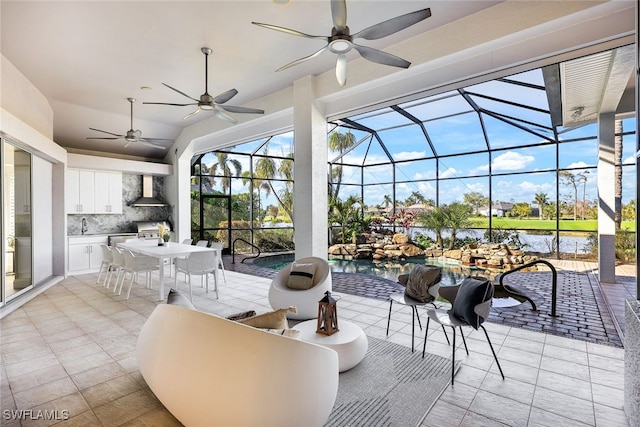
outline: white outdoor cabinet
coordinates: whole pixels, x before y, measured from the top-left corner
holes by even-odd
[[[93,171],[68,169],[66,182],[67,202],[67,213],[72,214],[87,214],[94,213],[95,193],[95,188],[94,181],[95,175]]]
[[[104,235],[98,236],[85,236],[69,237],[68,242],[68,272],[76,274],[98,271],[103,259],[102,251],[99,246],[108,244],[108,236]]]
[[[122,174],[117,172],[104,172],[96,171],[94,174],[94,183],[95,205],[94,213],[99,214],[120,214],[123,212],[122,205]]]

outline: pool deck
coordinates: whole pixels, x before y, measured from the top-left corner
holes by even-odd
[[[509,281],[533,292],[538,311],[533,311],[530,304],[526,302],[514,307],[503,308],[493,307],[488,322],[506,325],[596,343],[622,347],[624,330],[624,302],[627,298],[635,297],[635,265],[622,265],[616,267],[616,283],[600,283],[597,276],[597,263],[591,263],[578,260],[549,260],[558,271],[556,318],[551,316],[551,273],[542,271],[536,272],[518,272],[509,276]],[[333,273],[333,289],[338,292],[388,301],[390,292],[397,292],[400,286],[390,280],[371,275],[348,273]],[[247,262],[243,263],[238,255],[233,265],[231,256],[223,256],[225,269],[266,278],[273,278],[278,271]]]

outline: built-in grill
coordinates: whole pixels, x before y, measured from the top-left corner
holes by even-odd
[[[167,221],[138,221],[136,223],[138,235],[138,238],[147,239],[159,239],[158,224],[164,224],[165,229],[171,231],[171,224]]]

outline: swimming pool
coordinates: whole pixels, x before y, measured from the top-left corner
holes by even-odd
[[[408,261],[393,260],[375,261],[367,259],[363,259],[347,260],[339,258],[329,258],[328,262],[332,271],[336,272],[355,273],[372,275],[388,279],[395,282],[400,274],[408,274],[416,264],[430,265],[434,265],[442,267],[442,285],[451,285],[456,284],[469,275],[486,277],[491,278],[487,270],[483,269],[440,260],[422,259],[412,259]],[[294,255],[277,255],[259,258],[254,260],[255,265],[272,269],[279,270],[294,260]]]
[[[375,261],[367,259],[346,260],[339,258],[329,258],[328,262],[332,272],[365,274],[383,278],[396,282],[399,275],[410,273],[415,264],[442,266],[442,275],[441,286],[454,285],[460,283],[466,276],[480,276],[493,280],[497,272],[475,267],[462,265],[454,262],[450,262],[440,259],[412,259],[408,261],[393,260]],[[510,308],[520,306],[527,301],[523,298],[508,293],[500,286],[496,285],[493,301],[493,308]],[[255,265],[272,269],[280,270],[295,259],[293,254],[260,257],[252,261]],[[527,302],[525,307],[530,307]]]

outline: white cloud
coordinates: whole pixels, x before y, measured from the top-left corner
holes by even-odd
[[[392,157],[397,161],[408,160],[423,158],[427,156],[425,151],[412,151],[410,152],[401,152],[393,154],[392,153]]]
[[[530,164],[535,161],[535,156],[523,155],[519,153],[511,151],[507,151],[494,159],[492,163],[492,172],[505,171],[516,171],[525,169]],[[471,170],[472,175],[473,174],[481,172],[488,172],[489,168],[487,164]]]
[[[455,168],[451,167],[448,168],[440,173],[440,178],[446,178],[455,177],[457,173],[457,171]]]
[[[419,180],[432,179],[436,178],[435,171],[436,170],[429,170],[425,172],[418,172],[414,174],[412,179],[415,180]]]
[[[524,169],[530,164],[535,161],[535,157],[520,154],[520,153],[509,151],[505,153],[498,156],[493,160],[492,165],[492,171],[515,171]]]
[[[575,162],[568,165],[567,168],[582,168],[590,166],[586,163],[582,161],[577,161],[579,162]]]
[[[541,192],[546,193],[553,190],[553,186],[549,183],[537,184],[527,181],[522,181],[518,186],[519,190],[523,193],[528,194],[535,194]]]
[[[470,183],[466,184],[467,190],[465,193],[470,192],[475,192],[483,194],[487,194],[488,192],[486,189],[484,184],[479,182],[475,182],[477,183]]]

